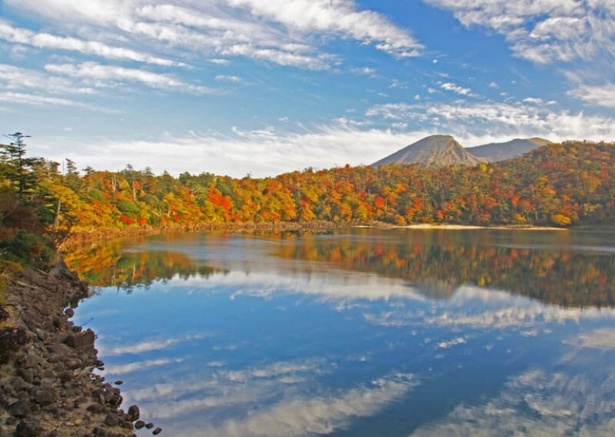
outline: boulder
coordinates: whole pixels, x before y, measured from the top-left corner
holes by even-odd
[[[67,335],[64,341],[65,344],[76,349],[85,349],[93,346],[95,339],[95,333],[90,329],[86,329],[88,330],[82,332],[76,333],[71,333]]]

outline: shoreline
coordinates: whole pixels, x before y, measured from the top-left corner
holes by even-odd
[[[572,231],[576,230],[591,231],[614,231],[615,227],[603,226],[585,226],[563,227],[531,225],[468,225],[437,223],[427,223],[404,225],[398,225],[381,222],[367,223],[346,223],[320,222],[305,223],[291,222],[259,223],[236,223],[214,224],[184,227],[146,228],[112,229],[98,229],[69,233],[58,245],[58,251],[63,254],[75,247],[82,247],[117,239],[142,236],[159,235],[174,233],[215,232],[275,232],[292,231],[315,232],[355,228],[392,229],[425,230],[498,230],[521,231]]]
[[[119,386],[121,381],[110,383],[93,371],[104,368],[104,363],[98,359],[98,353],[94,345],[96,334],[91,330],[76,325],[70,320],[79,301],[89,295],[88,286],[61,261],[48,272],[35,271],[28,268],[3,275],[6,281],[6,288],[1,295],[1,305],[4,315],[0,320],[0,358],[0,436],[70,436],[133,437],[135,430],[146,424],[140,418],[139,406],[132,405],[125,411],[121,408],[122,398]],[[161,433],[161,429],[155,429],[155,434]]]
[[[440,229],[449,230],[470,230],[481,229],[510,230],[537,231],[568,231],[572,228],[551,227],[545,226],[509,225],[482,226],[468,225],[461,225],[439,224],[418,224],[414,225],[403,226],[400,228],[413,229],[419,229],[436,230]]]

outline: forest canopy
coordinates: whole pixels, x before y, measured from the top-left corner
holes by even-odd
[[[123,230],[130,229],[193,229],[241,223],[305,223],[324,221],[342,225],[380,222],[398,225],[437,223],[473,225],[542,225],[567,227],[577,225],[602,225],[615,223],[615,145],[610,143],[574,142],[547,145],[518,158],[505,161],[474,166],[453,166],[397,165],[342,167],[320,170],[308,169],[265,178],[234,178],[206,173],[195,175],[185,172],[176,177],[166,173],[156,175],[149,169],[138,170],[130,165],[120,171],[99,171],[88,167],[80,174],[74,161],[68,160],[62,164],[44,159],[25,157],[25,135],[17,133],[10,136],[12,143],[0,147],[0,218],[3,229],[0,239],[5,242],[15,237],[17,229],[37,227],[54,232],[85,232],[95,229]]]

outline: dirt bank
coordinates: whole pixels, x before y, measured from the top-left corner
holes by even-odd
[[[106,382],[92,371],[103,366],[94,347],[95,334],[90,330],[85,330],[69,321],[76,303],[88,293],[87,286],[82,282],[60,262],[48,273],[26,269],[20,272],[1,272],[6,286],[0,297],[0,436],[133,436],[135,427],[144,425],[137,406],[124,407],[118,386],[122,381]],[[158,434],[161,430],[150,428]]]

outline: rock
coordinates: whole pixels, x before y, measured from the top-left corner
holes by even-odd
[[[157,427],[152,433],[153,435],[157,435],[161,433],[162,431],[163,430],[159,427]]]
[[[73,376],[72,372],[68,371],[64,371],[59,374],[59,380],[64,383],[70,382],[71,381]]]
[[[148,429],[150,429],[154,427],[154,424],[150,422],[150,423],[145,424],[145,427]]]
[[[115,381],[114,384],[117,385],[122,385],[123,383],[123,381],[121,380],[117,380],[119,381]]]
[[[17,426],[13,435],[16,437],[39,437],[41,434],[41,430],[40,425],[32,420],[22,420]]]
[[[25,382],[32,384],[34,381],[35,374],[34,369],[30,368],[23,368],[21,369],[20,370],[20,374]]]
[[[119,416],[117,412],[109,412],[106,417],[104,421],[105,425],[112,427],[117,426],[119,422]]]
[[[89,347],[93,347],[95,336],[94,332],[90,329],[86,329],[88,330],[78,333],[71,333],[67,335],[64,341],[65,344],[76,349],[84,349]]]
[[[99,427],[97,427],[92,431],[91,436],[94,437],[107,437],[109,434],[103,429]]]
[[[99,404],[92,404],[87,407],[87,411],[96,414],[100,414],[104,412],[105,411],[105,407],[103,405]]]
[[[22,367],[27,368],[33,368],[37,367],[42,364],[42,360],[38,356],[33,353],[30,352],[24,355],[22,355],[19,359],[19,361]]]
[[[133,422],[139,419],[140,417],[140,410],[138,406],[137,405],[134,405],[130,406],[127,413],[129,421]]]
[[[23,400],[19,400],[9,407],[9,413],[13,416],[19,418],[24,418],[28,416],[30,412],[30,402]]]
[[[34,331],[36,335],[39,340],[44,342],[47,338],[47,336],[45,332],[39,328],[36,328]]]
[[[145,425],[145,422],[142,420],[137,420],[134,425],[134,428],[138,430],[138,429],[142,429]]]
[[[35,402],[42,406],[50,405],[56,401],[57,397],[55,390],[48,388],[41,388],[35,391]]]
[[[30,271],[7,282],[7,295],[11,300],[16,326],[23,331],[24,342],[12,356],[10,365],[2,367],[0,374],[0,437],[21,436],[61,437],[70,435],[84,436],[133,437],[135,430],[133,422],[139,418],[140,412],[136,406],[127,413],[119,409],[122,399],[119,388],[104,382],[103,378],[93,373],[94,366],[103,367],[104,363],[99,360],[94,346],[95,336],[94,331],[76,326],[67,317],[74,317],[74,308],[66,308],[69,302],[76,307],[87,288],[73,273],[58,267],[56,276]],[[121,381],[116,381],[115,386],[120,385]]]

